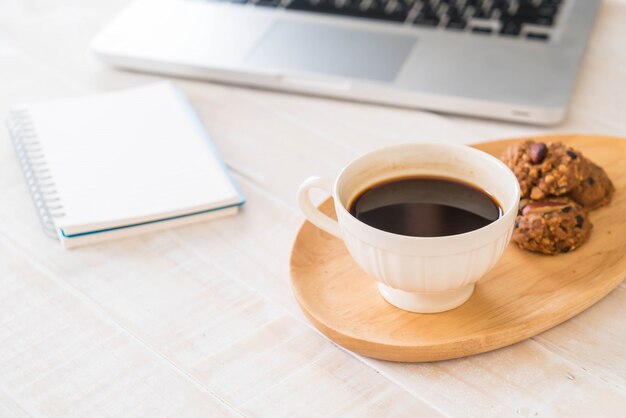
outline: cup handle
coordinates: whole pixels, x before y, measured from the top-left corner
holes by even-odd
[[[316,226],[324,231],[341,239],[342,238],[338,222],[320,211],[317,207],[314,206],[310,199],[309,190],[313,188],[318,188],[326,191],[332,194],[333,183],[332,179],[314,176],[305,180],[299,188],[297,193],[298,201],[298,205],[309,221]]]

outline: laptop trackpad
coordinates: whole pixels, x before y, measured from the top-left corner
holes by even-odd
[[[274,70],[289,70],[308,73],[320,73],[346,77],[370,79],[380,81],[393,81],[417,39],[412,36],[345,28],[321,24],[287,21],[279,21],[272,26],[245,60],[247,64]]]

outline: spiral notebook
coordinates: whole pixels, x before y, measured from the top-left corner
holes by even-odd
[[[171,83],[163,82],[157,84],[94,96],[18,106],[9,112],[7,122],[17,156],[45,232],[57,238],[68,248],[233,214],[237,212],[244,199],[188,101]]]

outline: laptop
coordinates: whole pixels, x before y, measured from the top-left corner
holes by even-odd
[[[98,34],[91,45],[95,54],[109,64],[122,68],[361,101],[535,124],[555,124],[563,119],[600,0],[135,0]]]

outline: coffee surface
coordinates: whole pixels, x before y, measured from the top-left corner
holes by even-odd
[[[393,179],[369,188],[356,197],[349,207],[350,213],[358,219],[375,228],[396,234],[419,237],[434,237],[460,234],[486,226],[500,217],[502,213],[500,206],[489,194],[477,187],[457,180],[438,177],[411,177]]]

